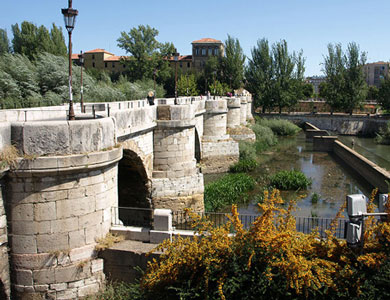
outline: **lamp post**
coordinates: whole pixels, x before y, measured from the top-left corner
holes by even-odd
[[[216,73],[218,72],[214,71],[213,73],[214,81],[214,101],[216,98]]]
[[[180,55],[175,48],[175,53],[173,53],[175,64],[175,106],[177,103],[177,63],[179,59],[179,55]]]
[[[71,56],[72,54],[72,50],[71,35],[75,25],[76,16],[78,15],[78,11],[72,8],[72,0],[68,0],[68,8],[65,8],[61,10],[63,15],[64,15],[65,26],[67,31],[68,31],[69,41],[69,47],[68,45],[69,51],[69,116],[69,120],[75,120],[75,116],[73,106],[72,85],[72,60]]]
[[[156,77],[157,69],[154,69],[153,75],[154,81],[154,93],[156,93]]]
[[[83,113],[85,112],[84,108],[83,99],[83,73],[84,59],[84,55],[82,51],[80,51],[79,58],[79,60],[81,68],[81,79],[80,92],[81,100],[80,98],[81,112]]]

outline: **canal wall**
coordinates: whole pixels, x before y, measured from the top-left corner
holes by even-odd
[[[313,150],[318,151],[332,152],[339,158],[349,167],[356,172],[374,187],[377,187],[381,193],[388,193],[389,191],[386,181],[390,182],[390,173],[380,167],[352,149],[348,147],[338,140],[336,136],[323,136],[323,130],[309,129],[309,135],[312,136],[313,144]],[[309,123],[305,124],[305,128],[315,128]]]
[[[295,123],[303,123],[307,122],[323,130],[331,131],[343,135],[356,135],[371,136],[378,132],[380,128],[386,126],[387,122],[389,122],[390,118],[378,116],[356,115],[340,115],[336,114],[332,115],[318,114],[257,114],[261,117],[270,118],[279,118],[289,120]]]

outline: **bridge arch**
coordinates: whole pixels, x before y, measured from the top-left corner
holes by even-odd
[[[130,147],[134,149],[123,148],[123,156],[118,165],[118,194],[119,218],[123,223],[125,225],[141,225],[143,226],[150,225],[152,213],[151,212],[152,207],[151,194],[151,182],[148,175],[148,169],[145,165],[144,160],[141,153],[137,153],[133,147]],[[125,147],[129,147],[129,143],[125,143]],[[140,210],[133,209],[138,207]]]

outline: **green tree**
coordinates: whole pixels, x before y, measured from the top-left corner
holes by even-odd
[[[197,87],[196,79],[194,74],[189,74],[191,75],[181,75],[179,79],[177,84],[178,88],[178,95],[181,96],[195,96],[199,94]]]
[[[61,27],[57,27],[54,22],[50,31],[50,35],[52,43],[53,48],[51,53],[55,55],[64,55],[64,57],[67,53],[67,45],[66,47],[64,36],[62,32]]]
[[[228,37],[225,43],[225,57],[221,57],[222,81],[229,85],[231,91],[238,88],[242,87],[243,83],[244,75],[244,64],[246,58],[240,45],[239,40],[228,35]]]
[[[0,29],[0,55],[7,53],[10,53],[11,50],[9,41],[6,30],[4,29]]]
[[[138,28],[134,27],[128,33],[124,32],[121,32],[121,36],[118,40],[118,46],[133,56],[124,62],[128,69],[128,76],[131,81],[146,79],[152,79],[155,71],[158,70],[158,79],[161,81],[170,77],[169,64],[164,58],[170,55],[173,51],[174,47],[172,43],[167,43],[163,44],[157,41],[156,37],[158,36],[158,30],[147,25],[139,25]]]
[[[34,24],[26,21],[23,21],[19,29],[19,24],[12,25],[12,31],[14,36],[12,42],[14,53],[22,54],[27,56],[31,60],[36,58],[39,53],[45,52],[50,53],[56,55],[65,55],[67,51],[64,38],[60,29],[56,27],[54,23],[50,32],[44,25],[38,27]]]
[[[313,97],[314,93],[314,86],[310,83],[304,83],[302,88],[303,90],[303,96],[305,99],[309,99],[309,98]]]
[[[321,92],[321,95],[331,107],[331,112],[336,109],[343,109],[352,114],[353,109],[359,106],[362,101],[366,99],[367,91],[367,87],[364,79],[363,68],[366,59],[366,55],[364,52],[360,52],[358,45],[355,43],[349,43],[346,53],[343,52],[341,44],[328,44],[328,54],[324,59],[324,67],[323,71],[326,77],[326,81]]]
[[[374,86],[369,86],[368,89],[367,96],[367,100],[377,100],[378,98],[378,94],[379,90],[378,87]]]
[[[377,98],[378,102],[382,107],[385,110],[390,110],[390,78],[386,76],[385,80],[382,81],[379,89],[377,94]]]
[[[248,65],[245,71],[246,83],[246,89],[254,95],[254,103],[256,107],[261,106],[264,113],[267,108],[270,109],[273,107],[272,91],[273,79],[274,70],[273,72],[273,59],[271,54],[269,45],[268,40],[262,39],[257,41],[257,46],[251,49],[251,54],[252,58],[249,60]]]
[[[352,114],[354,108],[359,107],[366,98],[367,94],[367,86],[364,78],[363,67],[366,61],[366,52],[360,52],[359,46],[353,42],[348,44],[347,51],[345,55],[345,85],[343,107],[346,111]]]
[[[282,40],[282,41],[275,43],[272,47],[273,62],[274,68],[273,67],[275,77],[272,94],[276,105],[279,107],[279,113],[281,113],[283,107],[292,105],[292,97],[292,88],[293,86],[292,81],[294,69],[295,61],[293,56],[289,54],[286,40]]]
[[[328,55],[324,57],[324,67],[323,71],[326,77],[325,82],[321,84],[320,92],[320,96],[325,99],[331,108],[331,114],[335,109],[339,109],[342,107],[343,99],[343,95],[345,83],[345,68],[344,57],[341,44],[328,44],[327,48],[328,50]]]

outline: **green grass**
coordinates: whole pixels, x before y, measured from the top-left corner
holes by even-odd
[[[240,141],[239,144],[239,156],[240,160],[248,160],[246,159],[256,160],[257,156],[256,154],[256,150],[253,142],[244,141]]]
[[[256,124],[263,126],[268,127],[278,136],[292,136],[299,132],[301,130],[298,126],[287,120],[279,119],[268,119],[256,117]]]
[[[256,160],[252,159],[243,159],[231,166],[230,165],[229,171],[232,173],[244,173],[249,172],[253,170],[257,167],[258,164],[257,164]]]
[[[204,200],[205,206],[206,211],[217,211],[227,206],[237,203],[241,203],[246,201],[248,196],[246,193],[251,190],[255,187],[255,180],[250,176],[246,174],[240,173],[235,174],[229,174],[205,186],[204,196]]]
[[[259,154],[264,151],[277,144],[278,141],[276,136],[270,128],[259,124],[255,124],[251,127],[256,136],[256,140],[254,144],[254,147],[257,154]]]
[[[271,176],[270,177],[270,186],[274,187],[281,190],[290,190],[307,189],[312,183],[311,179],[306,177],[301,171],[293,170],[283,170]]]

